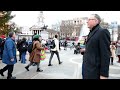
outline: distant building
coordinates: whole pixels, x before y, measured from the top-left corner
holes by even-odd
[[[104,19],[102,19],[100,24],[102,28],[108,29],[109,27],[109,23],[105,22],[104,23]]]
[[[41,31],[45,30],[43,28],[45,24],[44,23],[44,19],[45,19],[43,14],[43,10],[42,12],[41,10],[38,16],[38,20],[37,24],[36,24],[31,27],[30,26],[30,30],[34,36],[36,34],[41,34]]]
[[[85,21],[87,18],[88,17],[85,17],[81,18],[74,18],[71,20],[62,20],[62,22],[60,26],[60,34],[61,38],[65,38],[69,37],[73,38],[74,37],[79,37],[80,35],[80,33],[83,23],[85,23]]]
[[[49,39],[54,38],[55,35],[60,33],[58,32],[60,31],[57,31],[52,29],[48,29],[46,30],[48,33],[48,37],[51,38]]]
[[[118,25],[118,40],[120,40],[120,25]]]
[[[36,34],[43,36],[42,37],[42,39],[46,40],[47,39],[52,38],[56,35],[54,34],[59,34],[59,31],[57,31],[58,29],[58,25],[56,29],[56,25],[52,26],[55,28],[51,29],[48,29],[46,25],[45,27],[44,20],[43,11],[40,11],[38,18],[38,20],[37,24],[34,25],[30,27],[22,27],[20,32],[22,33],[19,33],[18,38],[18,39],[22,39],[24,37],[28,40],[32,40],[32,36]]]
[[[108,29],[111,35],[111,41],[117,41],[118,40],[120,36],[119,37],[119,32],[120,26],[116,23],[118,22],[111,22],[111,24],[109,24],[109,28]]]
[[[40,26],[34,25],[33,26],[29,28],[33,35],[38,34],[40,35],[42,30]]]

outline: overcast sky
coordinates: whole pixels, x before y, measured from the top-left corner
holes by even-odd
[[[95,13],[99,14],[103,19],[104,17],[104,20],[110,23],[110,22],[114,21],[118,21],[119,25],[120,23],[120,11],[43,11],[45,19],[44,21],[46,25],[49,25],[47,26],[51,27],[51,25],[56,23],[62,20],[71,19],[79,17],[85,17],[90,15],[91,14],[95,14]],[[38,22],[37,18],[39,14],[39,11],[13,11],[12,14],[17,16],[11,20],[14,21],[17,25],[21,26],[25,26],[30,27],[33,25],[37,24],[37,20]]]

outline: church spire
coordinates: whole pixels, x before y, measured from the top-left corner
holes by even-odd
[[[43,13],[43,11],[41,11],[39,12],[38,21],[38,26],[43,27],[44,25],[44,18],[45,20]]]

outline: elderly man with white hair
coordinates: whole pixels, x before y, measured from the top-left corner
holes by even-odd
[[[92,14],[89,18],[87,22],[87,25],[90,30],[90,34],[89,32],[87,39],[85,43],[85,48],[80,50],[82,51],[80,52],[84,52],[83,59],[82,71],[83,79],[107,79],[109,76],[109,63],[111,54],[110,49],[110,42],[111,42],[110,38],[110,34],[108,30],[106,29],[101,28],[100,25],[101,19],[99,15],[97,14]]]

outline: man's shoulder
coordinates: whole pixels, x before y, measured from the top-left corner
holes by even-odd
[[[104,34],[110,34],[109,30],[104,28],[99,27],[101,28],[99,28],[99,33]]]
[[[6,45],[7,44],[12,45],[10,44],[14,44],[13,40],[10,38],[8,39],[6,39],[4,44]]]
[[[11,42],[12,40],[13,39],[9,38],[4,41],[8,42]]]

